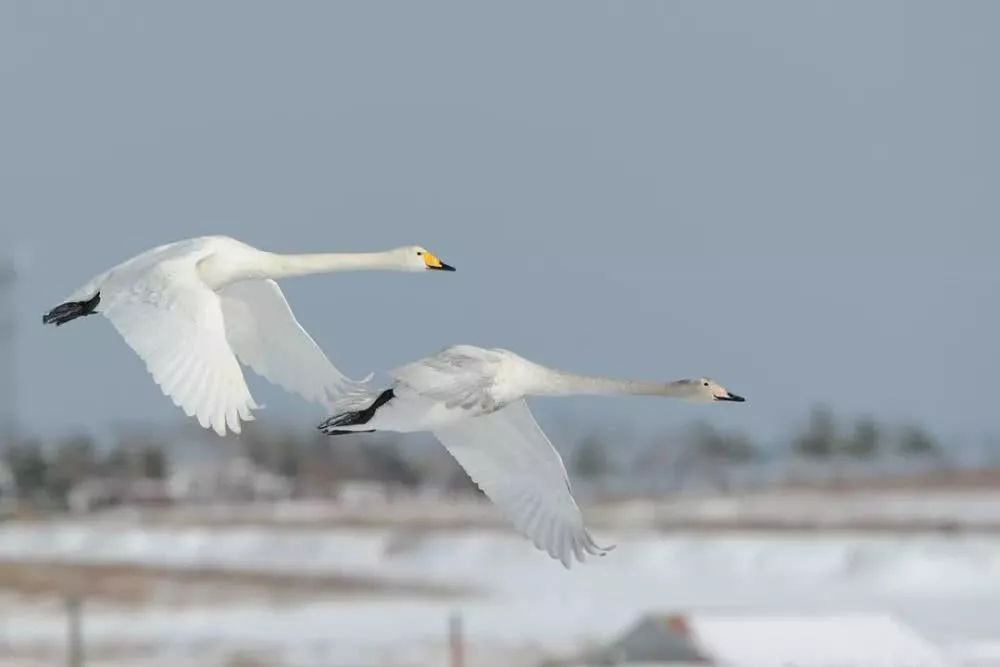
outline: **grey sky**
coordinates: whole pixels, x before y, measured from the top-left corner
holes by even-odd
[[[256,2],[14,2],[0,4],[0,241],[29,249],[32,260],[18,294],[22,424],[31,431],[56,432],[123,419],[170,423],[182,419],[106,321],[88,320],[57,330],[40,326],[40,314],[97,272],[155,244],[208,233],[226,233],[269,250],[352,252],[420,242],[460,269],[450,275],[348,274],[284,282],[296,314],[340,367],[351,374],[384,369],[458,341],[512,348],[537,361],[584,372],[655,378],[710,374],[751,400],[743,406],[687,406],[648,399],[540,401],[549,424],[609,419],[643,432],[701,417],[766,436],[783,432],[816,400],[848,413],[920,419],[944,435],[995,431],[1000,331],[998,252],[999,5],[988,2],[678,2],[412,3]],[[313,421],[323,414],[254,381],[255,394],[271,407],[261,419]]]

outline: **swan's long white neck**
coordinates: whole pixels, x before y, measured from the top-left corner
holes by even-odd
[[[688,398],[693,395],[690,381],[681,380],[667,383],[638,380],[607,378],[574,374],[547,368],[540,368],[532,393],[539,395],[557,396],[574,395],[643,395]]]
[[[275,279],[341,271],[376,270],[401,269],[397,252],[388,252],[356,253],[285,254],[263,253],[262,269],[268,273],[267,277]]]
[[[208,257],[199,264],[199,272],[206,283],[215,288],[241,280],[256,279],[277,279],[343,271],[374,270],[405,270],[401,263],[398,251],[362,253],[282,254],[260,251],[255,251],[244,256],[218,255]]]

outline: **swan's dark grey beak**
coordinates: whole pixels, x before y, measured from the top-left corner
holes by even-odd
[[[736,395],[731,392],[727,392],[727,396],[717,396],[714,398],[718,401],[743,402],[746,400],[743,396]]]
[[[428,268],[432,270],[450,271],[452,272],[456,271],[455,267],[442,262],[441,262],[436,266],[429,266]]]

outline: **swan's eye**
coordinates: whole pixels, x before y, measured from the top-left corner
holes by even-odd
[[[418,256],[422,256],[423,254],[423,252],[421,251],[419,251],[415,254]]]
[[[704,387],[708,387],[709,385],[709,383],[708,382],[704,382],[703,385]]]

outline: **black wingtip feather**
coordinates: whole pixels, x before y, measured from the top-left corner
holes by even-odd
[[[44,315],[42,319],[43,324],[53,324],[60,326],[77,318],[94,314],[97,307],[100,302],[100,291],[87,301],[67,302],[59,305],[54,308]]]

